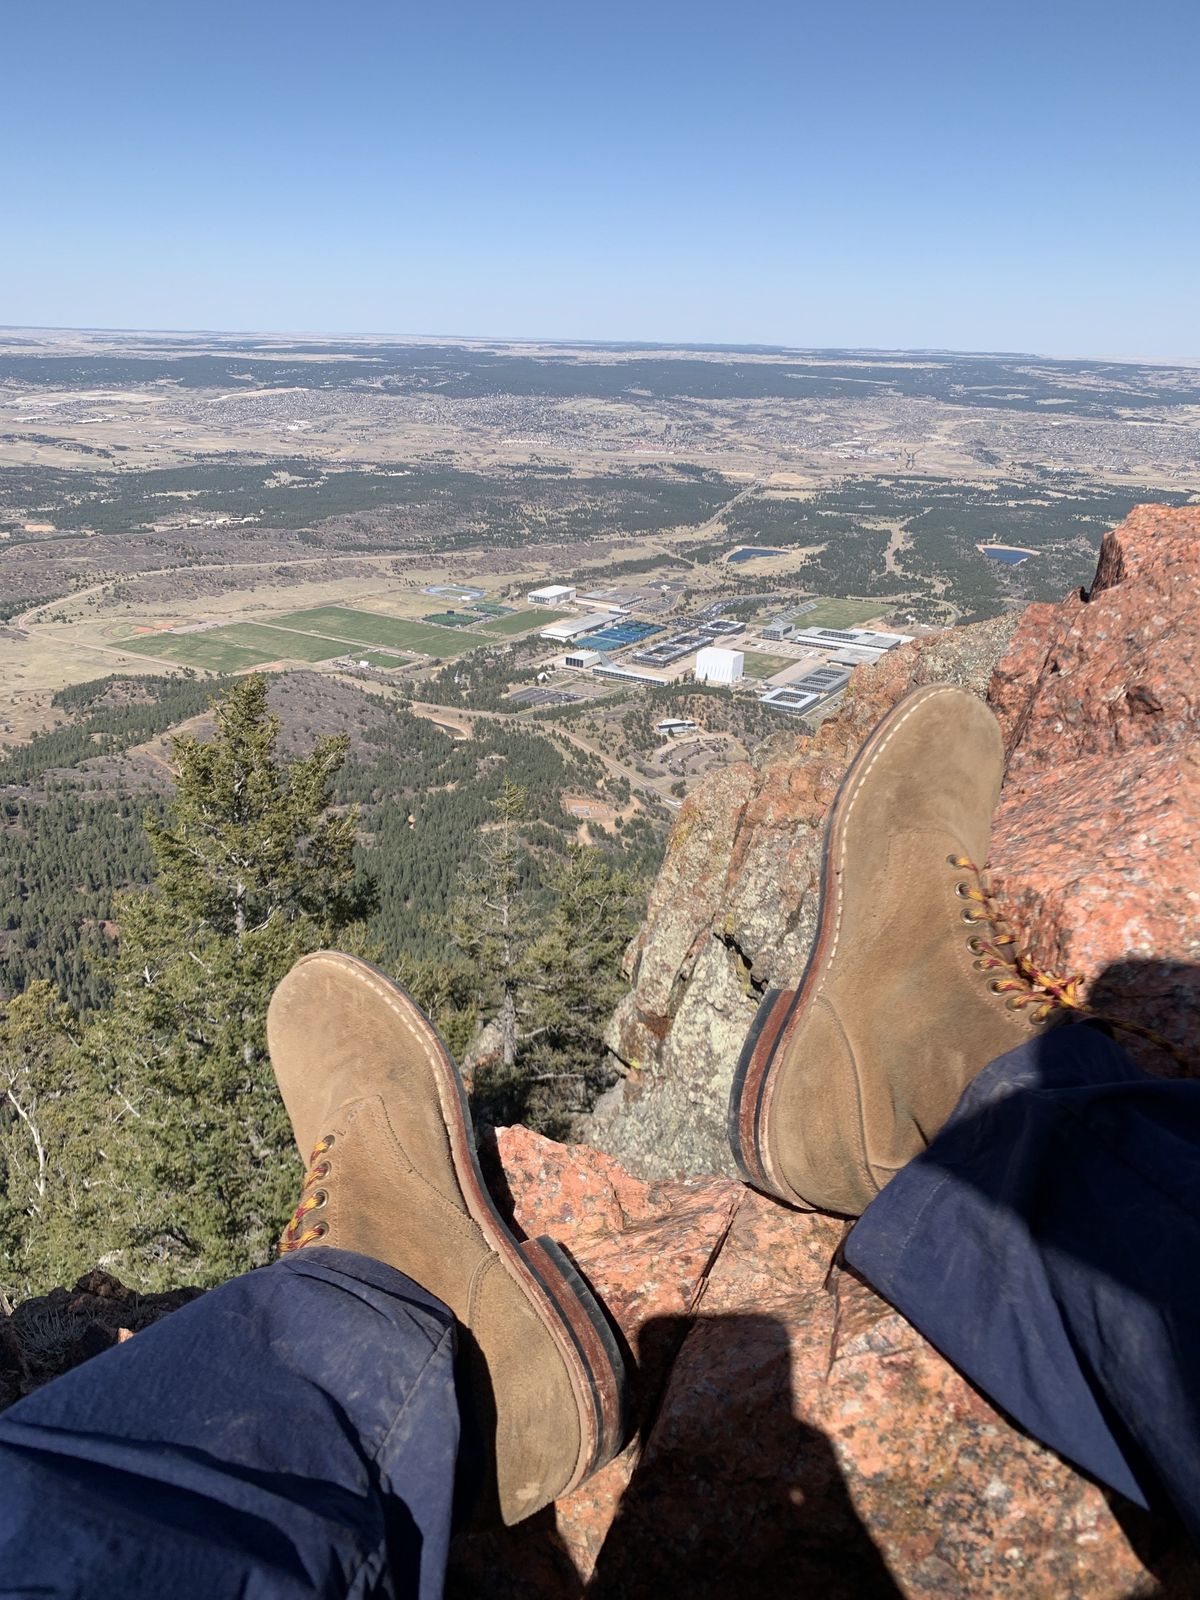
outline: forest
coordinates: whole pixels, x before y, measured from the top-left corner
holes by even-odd
[[[383,468],[328,468],[305,458],[209,456],[183,466],[111,473],[8,465],[0,468],[0,521],[38,517],[63,531],[85,527],[102,534],[125,533],[182,513],[246,519],[259,529],[303,530],[332,519],[388,511],[391,532],[412,532],[418,545],[432,543],[444,550],[557,539],[581,542],[604,534],[654,532],[706,520],[735,492],[719,474],[639,468],[606,476],[515,468],[487,475],[429,462]],[[362,547],[386,548],[379,529]]]
[[[563,781],[595,778],[589,760],[541,735],[490,728],[481,740],[458,742],[397,706],[366,733],[372,755],[352,760],[350,734],[321,735],[289,754],[263,676],[242,677],[213,705],[210,734],[173,737],[174,788],[141,818],[140,841],[126,857],[79,793],[47,824],[44,842],[62,855],[66,878],[106,903],[104,935],[95,949],[76,942],[75,959],[102,976],[72,993],[67,959],[4,1000],[0,1019],[0,1293],[27,1293],[36,1283],[67,1281],[100,1258],[138,1287],[214,1282],[270,1260],[301,1172],[266,1054],[265,1012],[272,989],[300,954],[332,945],[364,955],[401,977],[458,1052],[489,1028],[495,1041],[470,1062],[472,1109],[484,1123],[520,1119],[562,1136],[610,1080],[602,1029],[624,986],[619,960],[643,907],[651,834],[640,836],[644,851],[581,844],[556,799]],[[6,832],[29,840],[30,801],[6,811]],[[33,933],[50,943],[67,907],[55,904]]]
[[[0,999],[40,978],[50,980],[75,1010],[87,1012],[107,999],[114,895],[148,881],[152,863],[143,823],[160,818],[170,794],[163,773],[148,787],[146,770],[122,763],[121,755],[204,711],[234,680],[199,680],[189,673],[171,677],[106,677],[59,692],[53,703],[72,720],[0,759]],[[363,725],[333,784],[335,804],[358,809],[356,871],[379,882],[377,902],[366,917],[366,932],[388,962],[435,957],[446,945],[445,923],[458,875],[505,782],[519,782],[527,796],[529,837],[538,845],[522,863],[522,883],[538,892],[551,857],[565,857],[579,827],[560,805],[562,791],[612,786],[599,762],[539,725],[517,729],[501,722],[481,721],[473,739],[457,740],[400,704],[360,695]],[[450,703],[492,703],[506,678],[499,652],[486,651],[437,675],[421,694]],[[656,871],[665,838],[665,821],[635,817],[601,845],[602,853],[644,881]],[[288,713],[287,742],[294,746],[331,720],[305,708],[313,674],[285,674],[273,680],[273,696],[281,697],[298,685],[298,709]],[[454,681],[469,669],[465,686]]]

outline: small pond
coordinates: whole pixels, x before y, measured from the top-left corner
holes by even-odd
[[[775,557],[786,554],[785,550],[757,547],[745,547],[730,554],[727,559],[729,563],[739,563],[758,558]]]
[[[1019,565],[1034,553],[1030,550],[996,545],[985,545],[979,547],[984,555],[1008,565]]]

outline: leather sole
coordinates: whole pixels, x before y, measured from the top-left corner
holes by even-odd
[[[742,1178],[752,1187],[792,1206],[813,1209],[811,1204],[792,1190],[772,1168],[767,1134],[772,1097],[794,1036],[813,997],[820,989],[836,952],[836,930],[840,922],[841,890],[835,867],[848,813],[880,750],[920,704],[954,687],[938,683],[908,694],[881,719],[858,751],[842,779],[826,819],[819,879],[819,907],[816,934],[803,974],[795,989],[769,990],[762,1001],[740,1055],[732,1084],[727,1124],[728,1143]]]
[[[424,1033],[455,1172],[469,1213],[560,1351],[578,1406],[581,1446],[576,1468],[559,1496],[567,1493],[620,1451],[627,1437],[629,1420],[628,1378],[614,1332],[602,1308],[565,1252],[549,1237],[519,1241],[497,1209],[484,1181],[478,1160],[468,1101],[460,1074],[442,1038],[411,995],[383,971],[361,958],[334,952],[318,952],[296,964],[312,961],[332,962],[354,971],[368,986],[381,990],[386,1000],[402,1003],[414,1024]]]

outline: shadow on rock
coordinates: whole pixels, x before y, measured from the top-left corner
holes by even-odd
[[[864,1600],[901,1594],[853,1506],[828,1439],[793,1416],[791,1353],[787,1328],[767,1314],[700,1317],[690,1324],[671,1371],[668,1390],[585,1593],[597,1600],[629,1600],[649,1594],[730,1600],[765,1584],[780,1593],[810,1592],[828,1600]],[[679,1319],[663,1318],[674,1327],[649,1328],[656,1342],[675,1343]]]

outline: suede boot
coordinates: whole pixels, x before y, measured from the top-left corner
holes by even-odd
[[[484,1497],[506,1523],[516,1523],[567,1492],[609,1460],[623,1444],[625,1372],[605,1315],[562,1251],[550,1240],[518,1241],[495,1208],[481,1179],[462,1081],[437,1032],[406,993],[369,963],[340,953],[322,952],[301,959],[274,992],[267,1019],[270,1054],[301,1153],[311,1163],[300,1203],[281,1241],[282,1252],[320,1243],[368,1255],[395,1267],[443,1301],[456,1316],[467,1359],[475,1421],[486,1439],[492,1469]]]
[[[742,1174],[750,1184],[793,1205],[856,1216],[939,1131],[967,1083],[992,1060],[1063,1016],[1055,1001],[1032,989],[1014,960],[1015,942],[978,867],[986,861],[1003,768],[1002,740],[994,715],[978,697],[955,685],[934,685],[912,692],[880,722],[854,761],[829,814],[824,848],[818,930],[807,968],[797,988],[767,992],[740,1058],[733,1086],[729,1120],[730,1143]]]

